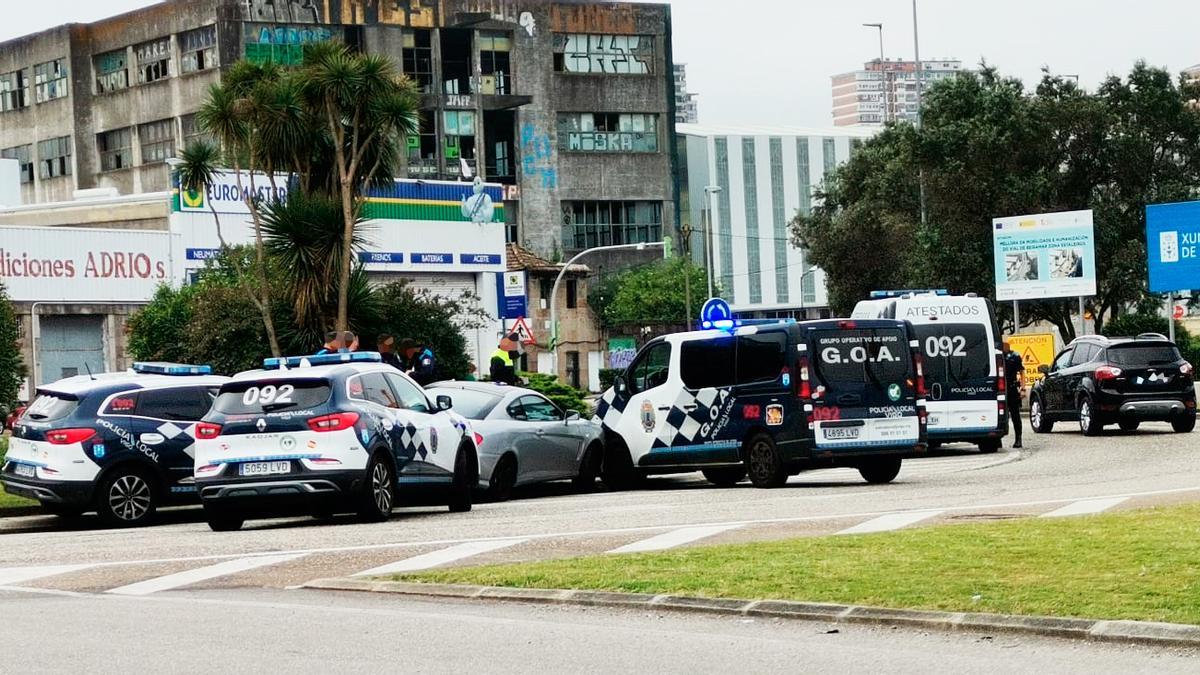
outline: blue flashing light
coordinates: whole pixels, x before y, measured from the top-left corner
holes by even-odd
[[[379,363],[383,361],[379,352],[342,352],[318,355],[275,357],[264,359],[262,368],[268,370],[278,369],[282,367],[293,368],[308,366],[334,365],[348,363]]]
[[[909,295],[932,294],[942,296],[950,295],[947,289],[911,289],[907,290],[877,290],[870,293],[870,299],[879,299],[896,298]]]
[[[135,362],[131,368],[135,373],[179,376],[184,375],[209,375],[213,372],[210,365],[194,365],[159,362]]]

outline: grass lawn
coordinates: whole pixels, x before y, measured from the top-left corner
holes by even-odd
[[[0,487],[0,516],[5,515],[4,511],[16,508],[26,509],[37,506],[37,502],[12,495],[7,493]],[[8,438],[0,434],[0,466],[3,465],[8,443]]]
[[[885,607],[1024,614],[1103,619],[1131,619],[1200,624],[1200,504],[1075,518],[1031,519],[935,527],[867,535],[806,538],[774,542],[693,548],[671,552],[591,557],[525,564],[463,568],[391,577],[397,580],[546,588],[583,589],[748,599],[777,599],[869,605]]]

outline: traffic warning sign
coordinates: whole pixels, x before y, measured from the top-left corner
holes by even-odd
[[[1055,354],[1055,336],[1051,333],[1028,333],[1014,335],[1007,337],[1010,349],[1020,354],[1025,368],[1025,378],[1029,385],[1041,379],[1045,376],[1038,371],[1039,366],[1052,364]]]

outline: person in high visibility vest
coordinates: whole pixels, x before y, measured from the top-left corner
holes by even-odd
[[[510,333],[500,340],[497,348],[490,357],[490,376],[492,381],[514,385],[518,383],[515,365],[515,356],[519,349],[519,336],[515,333]]]

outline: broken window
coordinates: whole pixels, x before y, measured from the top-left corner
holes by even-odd
[[[612,245],[660,241],[662,234],[662,203],[655,201],[563,201],[562,206],[564,225],[563,241],[573,245],[574,250],[604,245]]]
[[[423,94],[432,92],[433,78],[432,51],[431,42],[431,31],[420,29],[406,31],[403,37],[403,45],[402,56],[404,73],[416,83]]]
[[[108,93],[129,87],[128,74],[127,52],[124,48],[117,50],[97,55],[94,59],[94,68],[96,76],[96,93]]]
[[[437,158],[437,139],[434,118],[426,114],[420,114],[419,119],[419,125],[418,134],[407,136],[406,140],[408,155],[408,173],[409,177],[417,178],[434,176],[438,173]]]
[[[510,93],[511,65],[510,59],[511,39],[507,33],[487,31],[481,31],[479,35],[481,78],[479,89],[479,93],[486,95],[505,95]]]
[[[30,144],[0,150],[0,158],[7,159],[16,159],[19,163],[20,183],[31,183],[33,179],[32,148]]]
[[[23,108],[29,105],[29,82],[24,70],[18,70],[0,75],[0,112],[8,111]]]
[[[157,121],[139,125],[138,130],[141,152],[141,158],[142,164],[149,164],[163,161],[175,155],[174,119],[165,119]]]
[[[130,127],[98,133],[97,138],[97,149],[99,153],[102,172],[128,168],[133,165],[132,148],[132,135]]]
[[[134,50],[138,72],[138,84],[144,84],[153,82],[170,77],[171,46],[170,37],[164,37],[135,46]]]
[[[658,152],[658,115],[638,113],[568,113],[558,115],[559,150],[573,152]]]
[[[55,59],[55,60],[35,65],[33,70],[34,74],[35,94],[37,104],[67,96],[68,90],[67,79],[67,71],[65,58]]]
[[[181,54],[181,73],[188,73],[201,71],[215,67],[217,63],[217,39],[215,26],[210,25],[179,34],[179,43]]]
[[[475,111],[447,110],[443,112],[444,129],[445,156],[448,161],[461,159],[474,159],[475,127]]]
[[[554,68],[556,72],[587,74],[650,74],[654,72],[654,37],[642,35],[566,34],[554,34]]]
[[[71,149],[71,137],[64,136],[38,142],[39,175],[41,179],[45,179],[68,175],[72,174]]]
[[[214,142],[213,137],[202,129],[194,113],[185,115],[180,118],[182,133],[183,147],[186,147],[198,141],[204,140],[210,142]]]
[[[442,93],[448,95],[463,95],[472,93],[470,82],[472,78],[471,40],[472,32],[465,30],[443,29],[440,34],[441,41]]]

